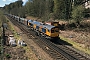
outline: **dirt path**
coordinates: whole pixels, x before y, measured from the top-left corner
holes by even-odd
[[[5,48],[4,56],[4,60],[27,60],[27,57],[25,55],[25,49],[24,49],[21,47],[13,47],[7,46],[9,47],[5,46],[4,48]]]

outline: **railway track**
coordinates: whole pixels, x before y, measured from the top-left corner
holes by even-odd
[[[38,43],[36,41],[33,41],[36,42],[41,47],[44,47],[40,45],[48,46],[50,50],[47,50],[46,47],[43,48],[43,49],[46,49],[47,52],[49,52],[50,55],[51,55],[52,58],[54,58],[55,60],[59,60],[60,58],[61,60],[69,60],[66,58],[62,54],[58,53],[58,51],[55,50],[54,48],[51,48],[51,46],[50,45],[48,46],[48,44],[47,44],[44,41],[42,41],[42,39],[40,39],[39,37],[35,36],[35,33],[33,33],[33,31],[30,32],[29,30],[26,30],[26,28],[25,27],[23,28],[20,26],[20,24],[17,24],[17,25],[24,33],[27,34],[28,37],[32,39],[33,38],[33,39],[40,39],[41,41],[38,40],[39,42]],[[33,34],[33,36],[31,34]],[[16,26],[16,23],[15,23]],[[29,44],[29,43],[27,42]],[[41,43],[41,42],[43,42]],[[34,37],[33,37],[34,36]]]
[[[90,59],[89,59],[82,55],[73,50],[69,48],[64,45],[60,45],[59,48],[62,49],[69,54],[69,53],[73,56],[74,56],[79,60],[86,60],[84,59],[89,60],[90,60]]]
[[[15,24],[15,21],[12,20],[13,23],[14,21],[13,25],[14,24],[20,28],[25,34],[27,34],[28,37],[36,40],[33,41],[36,43],[44,50],[53,58],[55,59],[53,60],[90,60],[90,59],[89,59],[84,56],[83,56],[75,51],[73,51],[73,50],[69,48],[64,45],[58,45],[58,46],[55,44],[54,44],[48,40],[43,37],[41,38],[36,36],[35,34],[36,33],[26,28],[27,27],[16,22]],[[9,18],[10,20],[12,19],[10,18]],[[33,36],[34,36],[34,37],[33,38]],[[28,42],[28,44],[29,44],[29,43]]]

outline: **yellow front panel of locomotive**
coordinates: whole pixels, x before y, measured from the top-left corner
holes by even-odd
[[[52,29],[55,31],[52,33],[51,32],[51,37],[58,37],[59,35],[59,33],[58,28],[56,28]]]
[[[55,33],[51,33],[51,37],[58,37],[59,35],[59,33],[57,32],[53,32]]]
[[[28,26],[30,26],[30,23],[28,21]]]
[[[44,33],[48,36],[52,35],[51,34],[49,30],[47,29],[46,28],[46,33]]]
[[[50,36],[51,37],[58,37],[59,33],[57,32],[52,33],[47,31],[46,30],[46,35]]]
[[[36,29],[36,24],[35,25],[34,23],[33,28]]]

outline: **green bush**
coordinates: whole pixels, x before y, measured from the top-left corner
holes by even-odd
[[[77,6],[73,8],[72,13],[72,17],[76,22],[80,22],[84,17],[84,12],[85,8],[81,5],[79,6]]]
[[[6,54],[6,58],[11,58],[10,54]]]

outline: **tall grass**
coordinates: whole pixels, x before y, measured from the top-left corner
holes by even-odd
[[[73,47],[77,49],[86,53],[90,54],[90,50],[86,48],[81,47],[81,44],[80,44],[68,39],[61,36],[59,36],[60,38],[61,39],[73,45]]]

